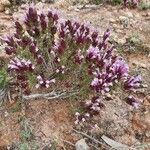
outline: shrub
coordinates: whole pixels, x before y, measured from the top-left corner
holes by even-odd
[[[6,87],[7,85],[7,73],[4,69],[0,69],[0,89],[2,89]]]
[[[139,76],[129,76],[129,68],[124,59],[116,54],[114,46],[109,44],[108,39],[110,35],[110,31],[108,28],[104,33],[104,35],[100,37],[97,31],[89,24],[82,24],[78,22],[69,20],[62,20],[59,16],[56,11],[49,11],[44,13],[39,11],[35,8],[30,6],[22,24],[21,22],[15,20],[15,27],[16,31],[13,35],[6,38],[3,40],[8,44],[5,48],[6,53],[12,57],[8,65],[8,71],[9,75],[14,77],[15,84],[21,88],[24,94],[29,94],[32,92],[32,88],[35,87],[38,89],[48,89],[48,91],[56,90],[60,89],[67,90],[77,89],[79,91],[79,95],[85,94],[87,98],[92,96],[91,100],[87,101],[84,106],[84,114],[75,113],[77,118],[76,123],[83,121],[99,113],[99,110],[105,105],[101,102],[106,98],[107,93],[109,93],[113,90],[115,86],[119,86],[130,92],[134,92],[140,87],[141,79]],[[139,102],[135,98],[130,96],[127,101],[127,103],[136,107],[137,108]]]
[[[5,97],[7,92],[8,80],[7,73],[5,69],[4,68],[0,68],[0,105],[1,105]]]
[[[139,8],[143,10],[147,10],[150,9],[150,2],[144,3],[145,2],[141,2]]]
[[[101,0],[90,0],[92,1],[89,0],[89,2],[93,3],[97,5],[101,4],[102,3],[107,3],[113,5],[118,5],[122,4],[126,7],[133,7],[133,8],[138,6],[140,2],[140,0],[105,0],[107,1]]]
[[[102,3],[104,1],[102,0],[96,0],[92,1],[94,0],[89,0],[90,2],[95,4],[98,5]]]
[[[112,4],[114,5],[118,5],[122,4],[122,0],[112,0]]]

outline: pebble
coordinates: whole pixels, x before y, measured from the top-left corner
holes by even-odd
[[[9,0],[0,0],[0,3],[5,6],[11,6],[11,4]]]
[[[89,150],[89,146],[86,144],[85,139],[80,139],[80,140],[76,142],[75,146],[76,150]]]
[[[118,25],[116,24],[111,25],[115,28],[118,28]]]
[[[133,18],[134,17],[132,13],[128,11],[127,10],[126,17],[131,18]]]
[[[10,114],[6,111],[4,113],[5,118],[6,117]]]
[[[115,23],[116,21],[116,20],[112,18],[108,21],[111,23]]]
[[[0,12],[6,11],[5,10],[5,8],[10,6],[12,4],[8,1],[10,0],[0,0]]]
[[[6,9],[5,12],[6,15],[10,15],[11,13],[12,12],[8,9]]]
[[[150,12],[148,12],[147,15],[150,16]]]
[[[119,20],[121,21],[128,20],[128,18],[124,16],[119,16]]]
[[[126,43],[126,39],[125,38],[115,37],[114,39],[118,44],[122,44],[122,45]]]
[[[19,7],[22,9],[26,9],[27,7],[27,5],[25,4],[23,4]]]
[[[120,23],[122,24],[124,28],[127,28],[129,24],[129,18],[124,16],[119,16]]]

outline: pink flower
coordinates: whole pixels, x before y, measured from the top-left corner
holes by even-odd
[[[128,78],[125,82],[124,84],[124,88],[127,90],[136,91],[136,89],[138,89],[141,85],[142,79],[140,75],[136,75],[138,76],[133,76]]]

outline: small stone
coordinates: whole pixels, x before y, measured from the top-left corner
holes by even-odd
[[[150,100],[150,95],[147,95],[146,98],[149,102]]]
[[[117,29],[116,32],[118,33],[122,33],[124,32],[120,29]]]
[[[89,146],[86,144],[85,139],[80,139],[82,140],[77,141],[75,145],[76,150],[89,150]]]
[[[147,84],[143,84],[142,87],[144,88],[148,88],[148,85]]]
[[[23,4],[19,7],[24,10],[25,9],[27,8],[27,5],[25,4]]]
[[[128,11],[127,10],[126,16],[129,18],[133,18],[134,17],[132,13]]]
[[[5,6],[11,6],[11,4],[9,0],[0,0],[0,3]]]
[[[136,18],[140,18],[140,14],[138,13],[136,13],[134,14]]]
[[[147,131],[145,135],[147,135],[145,136],[150,138],[150,131]]]
[[[124,16],[119,16],[119,20],[122,21],[129,19],[128,18]]]
[[[79,12],[81,10],[77,8],[73,9],[77,12]]]
[[[126,39],[124,38],[120,39],[122,38],[118,38],[114,40],[119,44],[123,44],[122,45],[126,43]]]
[[[55,2],[55,6],[58,8],[66,8],[70,7],[70,3],[68,1],[64,0],[58,0]]]
[[[129,24],[129,18],[124,16],[120,16],[119,18],[120,22],[123,26],[125,28],[127,28]]]
[[[12,12],[8,9],[6,9],[5,12],[6,15],[10,15],[11,13]]]
[[[38,2],[36,5],[37,8],[42,8],[43,7],[43,3],[42,2]]]
[[[5,111],[4,115],[6,118],[9,114],[7,111]]]
[[[119,28],[119,26],[118,25],[114,23],[113,25],[112,23],[113,28]]]
[[[147,16],[150,16],[150,12],[149,13],[148,11]]]
[[[108,21],[111,23],[115,23],[116,21],[116,20],[112,18]]]
[[[70,6],[69,8],[68,6],[68,11],[70,11],[74,10],[74,6]]]

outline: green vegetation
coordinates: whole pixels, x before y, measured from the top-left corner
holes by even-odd
[[[1,69],[0,72],[0,89],[4,89],[2,88],[6,87],[7,83],[7,73],[5,69]]]
[[[146,10],[150,9],[150,2],[148,3],[141,2],[139,6],[140,9],[142,10]]]

